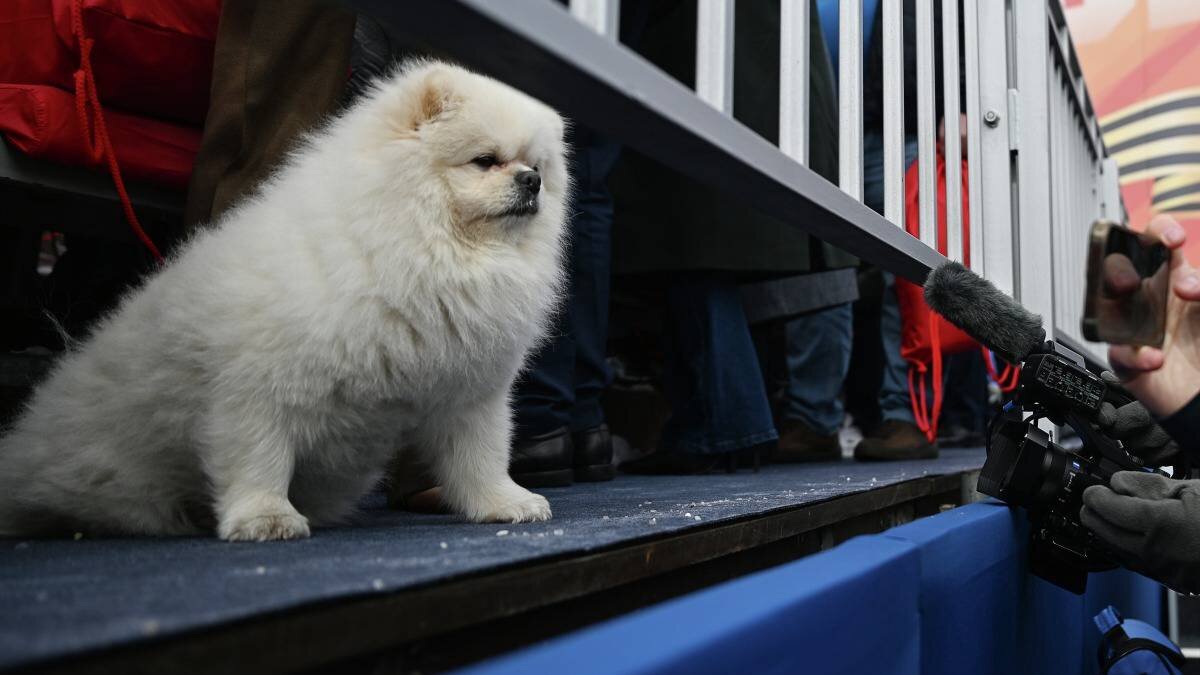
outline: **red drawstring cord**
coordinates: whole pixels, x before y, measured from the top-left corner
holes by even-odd
[[[1015,390],[1019,382],[1020,371],[1020,367],[1012,364],[1006,364],[1004,369],[998,372],[994,363],[991,352],[984,347],[981,347],[981,352],[985,362],[989,375],[997,384],[1003,393],[1010,393]]]
[[[929,384],[933,391],[932,406],[926,397],[925,376],[927,371],[924,363],[919,361],[910,363],[908,377],[910,399],[912,403],[915,423],[931,443],[936,440],[937,432],[944,395],[942,377],[943,367],[938,316],[930,311],[928,315],[932,366],[931,380]],[[914,371],[922,386],[918,392],[914,380]]]
[[[84,141],[87,151],[94,162],[106,161],[126,219],[135,235],[159,264],[164,260],[161,253],[139,222],[125,187],[118,162],[108,134],[94,79],[90,56],[95,41],[85,36],[82,18],[82,0],[72,0],[72,28],[79,46],[80,68],[74,74],[76,109],[84,136]],[[87,109],[89,104],[93,110],[90,116]]]
[[[943,365],[943,357],[940,340],[940,324],[938,315],[930,312],[929,317],[930,330],[933,353],[933,361],[932,386],[934,394],[934,399],[930,427],[927,432],[927,436],[930,442],[935,442],[944,396]]]

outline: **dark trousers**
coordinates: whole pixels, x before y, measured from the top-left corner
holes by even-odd
[[[667,291],[667,335],[669,342],[663,378],[665,391],[671,406],[671,414],[663,431],[661,446],[664,451],[698,454],[723,454],[751,447],[777,439],[766,389],[736,281],[717,274],[678,273],[669,280]]]
[[[986,431],[989,414],[986,365],[978,349],[946,357],[944,374],[945,396],[940,425],[944,428],[959,426],[971,431],[982,433]]]
[[[516,424],[518,437],[529,437],[564,427],[577,431],[593,428],[605,422],[600,398],[610,379],[606,358],[609,308],[613,206],[606,182],[619,154],[620,145],[578,127],[572,134],[571,173],[575,182],[575,198],[570,211],[570,240],[568,257],[569,295],[555,321],[549,342],[531,359],[530,366],[516,385]]]

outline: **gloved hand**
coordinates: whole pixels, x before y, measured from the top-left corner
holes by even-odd
[[[1158,423],[1142,403],[1133,401],[1118,408],[1107,402],[1103,402],[1096,422],[1100,429],[1110,437],[1122,441],[1128,452],[1138,457],[1146,464],[1154,467],[1172,464],[1179,451],[1179,446]]]
[[[1082,523],[1110,547],[1123,564],[1179,591],[1200,593],[1200,480],[1174,480],[1158,474],[1125,471],[1114,474],[1110,487],[1093,486],[1086,489],[1083,495]]]

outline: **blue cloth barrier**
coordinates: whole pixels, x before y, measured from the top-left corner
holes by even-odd
[[[845,673],[1096,673],[1097,641],[1090,617],[1110,603],[1127,615],[1158,626],[1162,592],[1156,583],[1124,570],[1091,575],[1087,594],[1079,597],[1028,574],[1028,526],[1024,513],[990,501],[956,509],[891,529],[883,534],[856,538],[830,550],[763,572],[723,584],[479,665],[468,672],[486,675],[529,672],[618,673],[768,672]]]
[[[919,550],[921,565],[920,588],[922,674],[954,673],[1023,672],[1018,666],[1023,577],[1021,565],[1025,549],[1014,534],[1019,528],[1018,515],[1001,505],[986,504],[957,509],[889,530],[882,536],[912,544]],[[970,630],[985,614],[994,628],[990,630]],[[896,580],[900,583],[915,583],[907,580]]]
[[[919,628],[917,584],[894,582],[898,579],[915,579],[919,573],[917,549],[909,543],[878,538],[857,538],[832,551],[707,589],[479,666],[469,671],[488,675],[568,672],[574,675],[598,673],[886,673],[902,675],[919,673]]]

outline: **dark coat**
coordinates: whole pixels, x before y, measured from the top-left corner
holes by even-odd
[[[613,238],[614,272],[620,274],[691,270],[729,271],[744,279],[792,274],[857,264],[855,258],[802,232],[799,228],[762,214],[730,194],[697,183],[627,148],[610,181],[616,208]],[[734,117],[772,143],[777,144],[779,111],[779,0],[757,0],[736,3]],[[646,58],[689,87],[695,84],[696,1],[659,1],[641,35],[632,46]],[[810,167],[828,179],[837,180],[837,100],[829,54],[820,31],[815,3],[811,9],[810,96]]]

